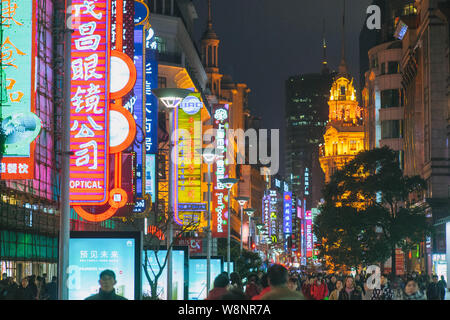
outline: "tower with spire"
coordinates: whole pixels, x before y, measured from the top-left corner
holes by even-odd
[[[320,148],[320,154],[319,161],[325,176],[326,183],[330,180],[332,174],[338,169],[342,168],[345,164],[353,159],[355,155],[364,149],[364,131],[362,115],[362,110],[358,104],[356,92],[354,85],[354,80],[349,73],[345,56],[345,0],[344,5],[342,25],[343,31],[342,41],[341,60],[338,71],[330,91],[330,97],[328,102],[329,108],[329,117],[324,138],[324,143]]]
[[[219,48],[220,40],[213,28],[212,10],[211,1],[212,0],[208,0],[208,18],[207,27],[202,37],[201,42],[201,46],[202,62],[205,68],[205,70],[208,76],[208,86],[212,94],[220,97],[221,93],[221,84],[223,75],[219,73]]]

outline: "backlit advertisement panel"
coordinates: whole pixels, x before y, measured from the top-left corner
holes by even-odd
[[[35,90],[36,22],[36,1],[28,0],[2,0],[1,23],[0,30],[2,34],[0,46],[0,85],[0,125],[6,136],[4,153],[0,162],[0,179],[34,179],[34,163],[35,141],[39,134],[42,126],[41,121],[36,114]]]
[[[172,296],[174,300],[186,300],[187,296],[187,282],[188,256],[187,249],[182,249],[174,247],[172,253]],[[151,296],[151,289],[147,276],[148,275],[153,282],[155,273],[156,275],[160,270],[159,265],[163,264],[167,254],[167,250],[147,250],[147,260],[148,258],[147,274],[143,269],[142,278],[142,292],[143,296]],[[167,300],[167,265],[158,280],[157,292],[159,299]],[[145,264],[145,253],[143,253],[143,260]]]
[[[201,204],[202,200],[201,183],[202,178],[201,165],[202,163],[201,154],[196,151],[202,148],[202,129],[201,114],[200,110],[195,110],[198,112],[191,112],[184,108],[178,108],[178,122],[177,126],[178,130],[178,141],[177,145],[178,157],[178,177],[177,181],[178,195],[178,203],[194,203]],[[177,210],[176,222],[187,224],[192,221],[200,222],[202,213],[198,211]],[[189,97],[198,98],[199,94],[194,93]]]
[[[226,162],[226,159],[228,143],[226,135],[226,130],[229,126],[229,105],[222,105],[218,104],[213,106],[213,128],[217,130],[215,138],[216,140],[216,161],[213,166],[213,181],[212,204],[211,212],[212,218],[212,237],[221,238],[227,237],[228,209],[228,192],[224,184],[221,183],[220,180],[228,177],[228,166]]]
[[[292,235],[292,216],[291,218],[292,212],[292,192],[285,192],[284,195],[284,205],[283,226],[283,230],[285,237],[288,237],[291,233]]]
[[[141,239],[139,233],[129,233],[105,232],[100,233],[86,232],[72,232],[69,244],[69,269],[68,284],[69,300],[82,300],[99,292],[99,276],[101,272],[107,269],[114,271],[116,278],[117,284],[115,285],[116,293],[130,300],[140,299],[140,251]]]
[[[306,211],[305,214],[305,223],[306,231],[305,229],[306,245],[306,257],[309,258],[313,256],[313,240],[312,221],[312,212],[310,211]]]
[[[71,69],[71,101],[70,150],[74,153],[70,157],[70,204],[75,206],[80,205],[99,205],[104,204],[108,201],[109,181],[109,91],[110,47],[110,0],[98,0],[94,3],[81,0],[72,0],[72,7],[73,23]]]
[[[278,242],[277,223],[277,205],[278,201],[277,192],[276,190],[270,190],[270,222],[269,235],[273,244]]]
[[[188,300],[204,300],[207,296],[206,288],[207,276],[206,272],[207,268],[207,262],[206,258],[191,257],[189,260],[189,286]],[[216,257],[212,257],[210,261],[211,261],[211,283],[213,283],[215,278],[222,272],[222,258]]]

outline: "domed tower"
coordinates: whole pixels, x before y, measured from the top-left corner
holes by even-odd
[[[220,97],[221,83],[223,75],[219,74],[219,61],[218,57],[220,41],[216,33],[213,28],[211,0],[208,0],[208,20],[207,27],[202,37],[201,43],[202,47],[202,62],[204,66],[209,79],[208,86],[210,89],[212,94]]]
[[[344,3],[343,28],[342,59],[339,67],[339,71],[335,78],[330,91],[329,108],[329,117],[324,138],[324,144],[320,146],[320,154],[319,159],[321,167],[325,174],[325,179],[328,183],[331,177],[336,170],[340,169],[347,163],[353,159],[355,155],[364,149],[364,130],[362,114],[362,110],[358,104],[356,97],[356,91],[354,87],[354,80],[348,71],[345,56],[345,1]]]

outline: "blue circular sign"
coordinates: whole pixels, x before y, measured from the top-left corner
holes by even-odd
[[[190,115],[194,115],[198,113],[201,109],[203,107],[203,103],[200,100],[200,99],[194,96],[188,96],[182,101],[181,105],[181,109],[186,113]]]
[[[134,24],[137,25],[142,23],[148,18],[149,14],[149,10],[147,6],[147,5],[142,2],[138,1],[135,1],[135,5]]]

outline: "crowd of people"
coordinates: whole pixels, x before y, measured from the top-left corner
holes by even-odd
[[[8,277],[6,273],[3,273],[0,282],[0,300],[58,300],[57,291],[57,278],[53,276],[51,282],[46,282],[47,275],[43,273],[43,276],[37,276],[33,275],[22,278],[20,285],[11,277]]]
[[[376,277],[370,278],[371,274],[362,273],[353,275],[316,273],[308,273],[296,271],[288,271],[285,267],[276,264],[269,268],[268,272],[250,275],[244,287],[238,273],[231,273],[229,279],[227,273],[220,274],[214,281],[214,288],[209,293],[207,300],[339,300],[445,300],[447,285],[443,276],[439,279],[437,275],[429,276],[424,274],[420,275],[416,272],[393,278],[387,275],[380,275],[378,285],[373,281]]]

